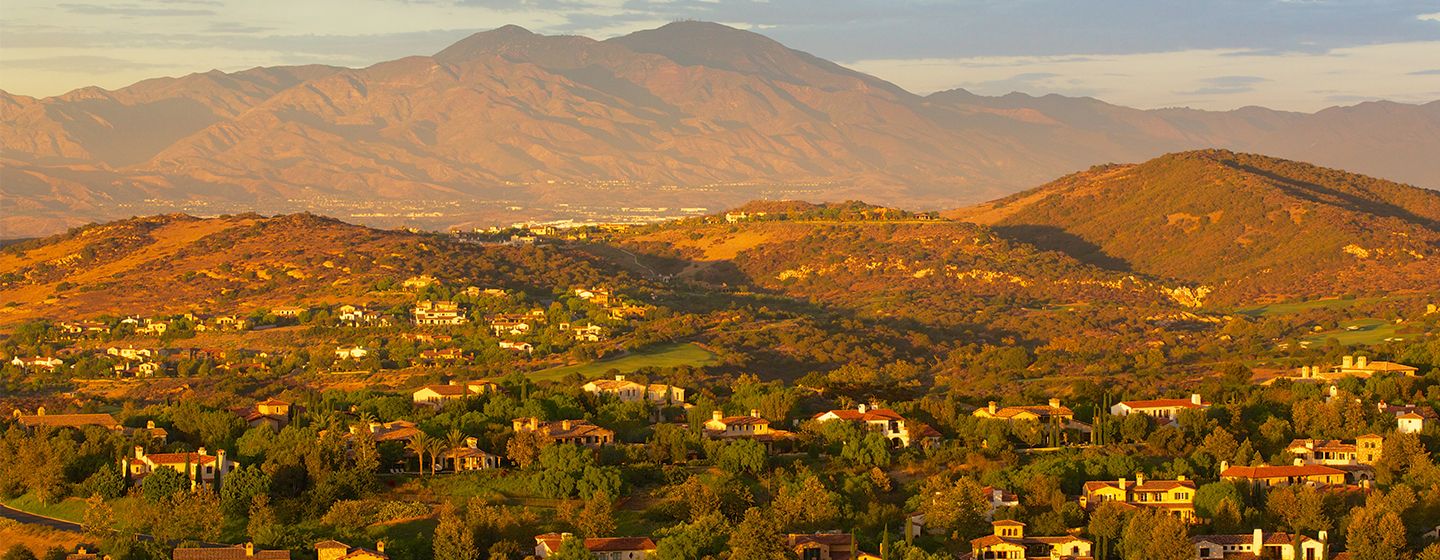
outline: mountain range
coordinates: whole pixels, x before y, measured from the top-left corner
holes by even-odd
[[[424,204],[451,204],[431,226],[460,224],[474,201],[551,208],[572,204],[717,208],[764,196],[828,200],[851,198],[915,208],[947,208],[992,199],[1095,164],[1143,160],[1177,150],[1220,147],[1297,159],[1423,186],[1440,185],[1440,101],[1419,105],[1373,102],[1305,114],[1251,107],[1225,112],[1180,109],[1136,110],[1085,98],[1014,94],[990,98],[959,90],[920,95],[746,31],[711,23],[679,22],[611,39],[538,35],[512,25],[473,35],[431,56],[408,57],[358,69],[318,66],[273,67],[148,80],[112,91],[92,87],[42,99],[0,92],[0,238],[44,234],[89,221],[115,219],[155,208],[242,209],[270,212],[298,206],[332,213],[336,207],[364,210],[382,201],[415,215],[433,211]]]

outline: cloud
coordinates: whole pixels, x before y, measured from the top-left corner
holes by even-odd
[[[1440,76],[1440,69],[1428,69],[1426,70],[1421,70],[1407,73],[1408,75],[1417,76]]]
[[[217,14],[214,9],[157,7],[148,7],[135,4],[114,4],[110,5],[92,4],[60,3],[59,7],[73,13],[93,15],[114,15],[128,17],[175,17],[208,16]]]
[[[1440,12],[1431,13],[1423,14],[1416,16],[1416,19],[1422,21],[1429,21],[1440,22]]]
[[[84,55],[75,55],[71,56],[60,56],[18,59],[0,61],[0,66],[14,69],[37,70],[85,74],[105,73],[128,70],[151,70],[165,67],[165,65],[149,63],[104,56]]]

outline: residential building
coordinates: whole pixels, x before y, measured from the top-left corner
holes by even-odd
[[[1133,483],[1124,478],[1113,481],[1087,481],[1083,486],[1083,494],[1080,499],[1081,507],[1091,511],[1106,502],[1117,502],[1137,507],[1147,507],[1159,509],[1172,513],[1189,523],[1193,523],[1198,521],[1193,504],[1197,486],[1194,482],[1181,475],[1172,480],[1147,480],[1143,473],[1138,473]]]
[[[984,500],[989,503],[985,513],[986,520],[991,520],[998,509],[1004,507],[1018,507],[1019,503],[1017,495],[1009,491],[991,486],[987,486],[982,489],[981,493]],[[925,518],[923,513],[917,511],[910,514],[907,519],[911,526],[911,535],[924,534]]]
[[[1337,468],[1318,464],[1305,464],[1297,458],[1296,464],[1273,466],[1268,465],[1254,466],[1231,466],[1226,462],[1221,462],[1220,479],[1238,482],[1248,482],[1253,485],[1264,488],[1300,484],[1316,486],[1341,485],[1347,482],[1346,472]]]
[[[24,415],[18,408],[14,411],[13,416],[21,426],[31,431],[41,427],[52,428],[69,428],[82,429],[89,426],[93,426],[116,431],[123,429],[120,425],[110,414],[98,413],[66,414],[47,414],[45,407],[39,407],[34,415]]]
[[[293,416],[292,409],[299,409],[288,402],[273,398],[271,398],[248,407],[237,407],[229,410],[244,419],[251,428],[263,425],[268,426],[277,432],[289,424]]]
[[[1418,371],[1417,367],[1386,361],[1371,361],[1365,356],[1343,356],[1341,364],[1332,366],[1320,376],[1330,379],[1336,379],[1346,377],[1368,378],[1378,373],[1394,373],[1409,377],[1415,377]],[[1312,371],[1319,370],[1317,365]]]
[[[172,554],[172,560],[290,560],[291,556],[289,550],[266,550],[256,549],[253,543],[220,548],[175,548]]]
[[[527,342],[505,341],[499,341],[499,348],[520,352],[533,353],[534,349],[533,345]]]
[[[168,442],[168,431],[157,426],[154,420],[147,420],[145,428],[126,428],[125,432],[130,435],[138,434],[149,439],[153,444],[164,445]]]
[[[608,538],[584,538],[584,547],[598,560],[641,560],[655,553],[656,544],[649,537],[610,537]],[[569,533],[548,533],[536,536],[535,557],[543,559],[560,550],[565,540],[578,538]]]
[[[454,472],[458,472],[498,468],[501,460],[499,456],[486,452],[478,448],[478,439],[474,437],[467,437],[464,446],[448,450],[443,459],[448,462],[449,469]]]
[[[522,336],[528,334],[531,330],[531,326],[525,316],[503,315],[491,317],[490,326],[495,336],[498,337],[507,335],[514,336]]]
[[[768,447],[776,441],[787,440],[794,436],[791,432],[775,429],[770,426],[770,421],[760,416],[757,410],[752,409],[748,416],[724,416],[722,411],[716,410],[712,412],[712,418],[705,423],[704,428],[705,435],[713,439],[752,439],[765,443]]]
[[[1088,540],[1073,536],[1030,537],[1025,535],[1025,523],[1009,520],[992,522],[992,534],[971,540],[971,552],[960,556],[960,560],[1005,559],[1090,560],[1092,543]]]
[[[84,546],[79,546],[75,553],[67,554],[65,560],[111,560],[111,555],[101,555],[90,551]]]
[[[203,447],[194,452],[146,454],[142,446],[135,446],[134,457],[124,459],[127,474],[133,479],[139,479],[160,468],[169,468],[188,476],[192,484],[213,483],[217,474],[224,476],[240,466],[236,461],[227,460],[225,450],[218,450],[213,456]]]
[[[853,534],[835,531],[829,532],[787,535],[787,546],[791,548],[800,560],[882,560],[879,556],[862,552],[857,549]]]
[[[270,312],[277,317],[292,318],[297,318],[301,315],[309,311],[308,307],[295,305],[297,306],[281,306],[270,309]]]
[[[1307,465],[1344,466],[1373,465],[1379,460],[1383,446],[1383,436],[1368,434],[1357,437],[1353,442],[1335,440],[1295,439],[1286,446],[1285,450]]]
[[[30,358],[24,358],[17,356],[10,361],[10,364],[27,369],[36,369],[53,370],[65,364],[60,358],[35,356]]]
[[[338,541],[326,540],[315,544],[318,560],[388,560],[389,556],[385,552],[385,545],[384,541],[378,541],[373,549],[358,547],[352,547]]]
[[[492,382],[485,380],[462,382],[452,380],[449,384],[424,386],[412,392],[412,401],[416,404],[424,404],[439,407],[445,402],[485,394],[499,390],[499,386]]]
[[[1187,399],[1159,399],[1124,401],[1117,403],[1111,407],[1110,414],[1118,416],[1127,416],[1133,413],[1144,414],[1153,418],[1162,423],[1174,423],[1182,410],[1198,410],[1207,408],[1211,405],[1203,400],[1199,394],[1193,394]]]
[[[613,431],[593,424],[586,420],[574,420],[542,421],[534,417],[512,419],[512,427],[515,432],[537,432],[556,443],[565,443],[589,446],[599,446],[613,443],[615,435]]]
[[[407,441],[422,433],[414,422],[403,420],[397,420],[386,423],[372,422],[367,424],[350,426],[350,435],[357,435],[363,432],[368,433],[377,443],[384,442],[390,442]]]
[[[1396,418],[1397,430],[1401,433],[1419,433],[1427,426],[1433,424],[1439,417],[1434,409],[1428,406],[1411,404],[1401,405],[1389,405],[1383,402],[1378,405],[1382,414],[1392,415]]]
[[[643,401],[658,405],[671,404],[682,404],[685,400],[685,389],[665,384],[653,384],[643,385],[626,379],[625,375],[619,373],[612,379],[599,379],[588,382],[581,388],[585,391],[594,394],[612,395],[622,402],[638,402]]]
[[[872,408],[865,404],[859,404],[855,410],[833,410],[815,415],[812,419],[817,422],[826,422],[838,420],[861,423],[868,429],[879,433],[884,436],[893,447],[907,447],[916,443],[937,443],[941,434],[922,423],[908,421],[892,410],[883,408]]]
[[[574,340],[578,342],[598,342],[605,337],[605,328],[591,324],[582,326],[574,326],[569,329],[573,334]]]
[[[418,356],[420,360],[433,363],[438,362],[451,362],[463,359],[463,352],[458,348],[446,348],[444,349],[433,349],[421,351]]]
[[[423,326],[447,326],[464,324],[467,320],[457,303],[450,301],[440,301],[424,300],[416,303],[412,311],[414,318],[415,324]]]
[[[1327,531],[1319,531],[1317,540],[1304,535],[1300,536],[1300,553],[1298,558],[1295,553],[1293,535],[1281,532],[1268,533],[1256,528],[1251,534],[1225,534],[1197,535],[1190,538],[1196,549],[1196,559],[1201,560],[1210,560],[1272,558],[1278,560],[1324,560],[1328,558]]]
[[[335,353],[336,359],[340,360],[351,359],[359,359],[364,358],[369,355],[369,350],[360,346],[342,346],[336,348]]]

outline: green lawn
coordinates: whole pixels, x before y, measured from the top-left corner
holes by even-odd
[[[587,379],[603,377],[611,368],[626,373],[647,367],[664,367],[684,365],[700,366],[717,364],[714,354],[694,343],[672,343],[651,346],[616,358],[582,364],[546,369],[527,374],[528,378],[534,381],[557,381],[577,373]]]
[[[1330,338],[1336,338],[1343,345],[1369,345],[1378,344],[1389,338],[1397,336],[1397,325],[1380,319],[1362,319],[1343,322],[1340,329],[1321,332],[1302,338],[1302,342],[1308,342],[1311,347],[1322,346]]]
[[[1378,301],[1380,298],[1358,298],[1352,299],[1330,298],[1323,299],[1278,303],[1241,309],[1237,310],[1238,313],[1257,317],[1279,315],[1299,312],[1311,309],[1335,309],[1353,306],[1357,304]]]
[[[39,515],[78,523],[83,522],[86,505],[84,500],[77,498],[70,498],[44,505],[29,492],[17,498],[4,501],[6,505],[15,509]]]

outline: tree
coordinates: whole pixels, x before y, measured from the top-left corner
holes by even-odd
[[[1352,509],[1347,532],[1347,549],[1355,560],[1387,560],[1399,557],[1406,544],[1406,529],[1398,514],[1385,508],[1380,503],[1373,503],[1366,506]]]
[[[249,465],[232,471],[228,476],[226,482],[222,487],[220,493],[222,508],[226,513],[236,517],[246,515],[250,510],[253,498],[269,493],[271,481],[271,477],[255,465]]]
[[[748,439],[739,439],[730,441],[716,443],[712,448],[712,458],[718,467],[732,474],[758,474],[764,471],[768,465],[768,453],[760,442]]]
[[[585,546],[583,539],[571,536],[563,539],[560,549],[553,553],[547,556],[547,559],[560,560],[593,560],[594,557]]]
[[[23,545],[18,543],[11,546],[2,557],[0,555],[0,560],[38,560],[34,553],[30,549]]]
[[[1270,490],[1266,504],[1267,511],[1279,524],[1290,532],[1294,539],[1292,546],[1298,555],[1300,542],[1299,538],[1302,534],[1331,528],[1331,519],[1324,507],[1324,496],[1312,486],[1288,486]]]
[[[746,511],[742,520],[735,528],[727,543],[731,552],[729,560],[792,560],[794,556],[793,552],[785,546],[784,537],[774,523],[772,518],[758,508],[751,508]]]
[[[874,466],[879,467],[888,465],[891,459],[889,451],[888,442],[884,436],[876,432],[868,432],[861,437],[844,443],[840,455],[842,459],[849,463],[860,466]]]
[[[1111,555],[1113,542],[1120,537],[1125,527],[1125,523],[1128,512],[1127,508],[1119,503],[1112,501],[1103,502],[1091,513],[1087,528],[1090,535],[1095,541],[1095,558],[1099,560],[1107,560]]]
[[[184,490],[190,484],[187,476],[174,469],[164,467],[160,467],[147,474],[142,481],[141,486],[144,497],[153,504]]]
[[[424,471],[424,460],[426,453],[431,449],[431,437],[424,433],[419,433],[412,437],[407,443],[406,448],[416,456],[418,461],[417,474],[423,475]]]
[[[446,504],[441,509],[438,524],[434,532],[433,545],[434,560],[479,560],[480,553],[474,541],[474,535],[463,519],[456,515],[453,506]]]
[[[587,537],[605,537],[613,534],[616,528],[613,499],[604,490],[594,492],[586,502],[579,516],[577,528],[581,535]]]
[[[1179,517],[1163,511],[1149,508],[1143,508],[1131,516],[1123,532],[1121,539],[1121,553],[1124,560],[1189,560],[1194,558],[1195,549],[1188,537],[1185,523]]]
[[[965,540],[979,535],[986,525],[986,515],[990,505],[988,500],[983,494],[983,488],[973,478],[963,477],[951,484],[942,478],[936,477],[926,481],[917,497],[920,501],[916,508],[924,517],[927,530],[937,531],[948,535],[956,539]]]
[[[522,469],[528,468],[538,460],[542,451],[553,442],[547,437],[535,431],[521,431],[514,434],[506,444],[506,456]]]
[[[86,507],[82,524],[84,535],[94,542],[101,542],[110,536],[115,521],[113,510],[97,493],[86,500]]]
[[[275,544],[280,539],[283,528],[274,510],[270,505],[269,495],[262,494],[253,497],[252,502],[248,509],[248,516],[247,531],[252,540],[258,544],[266,545]]]

